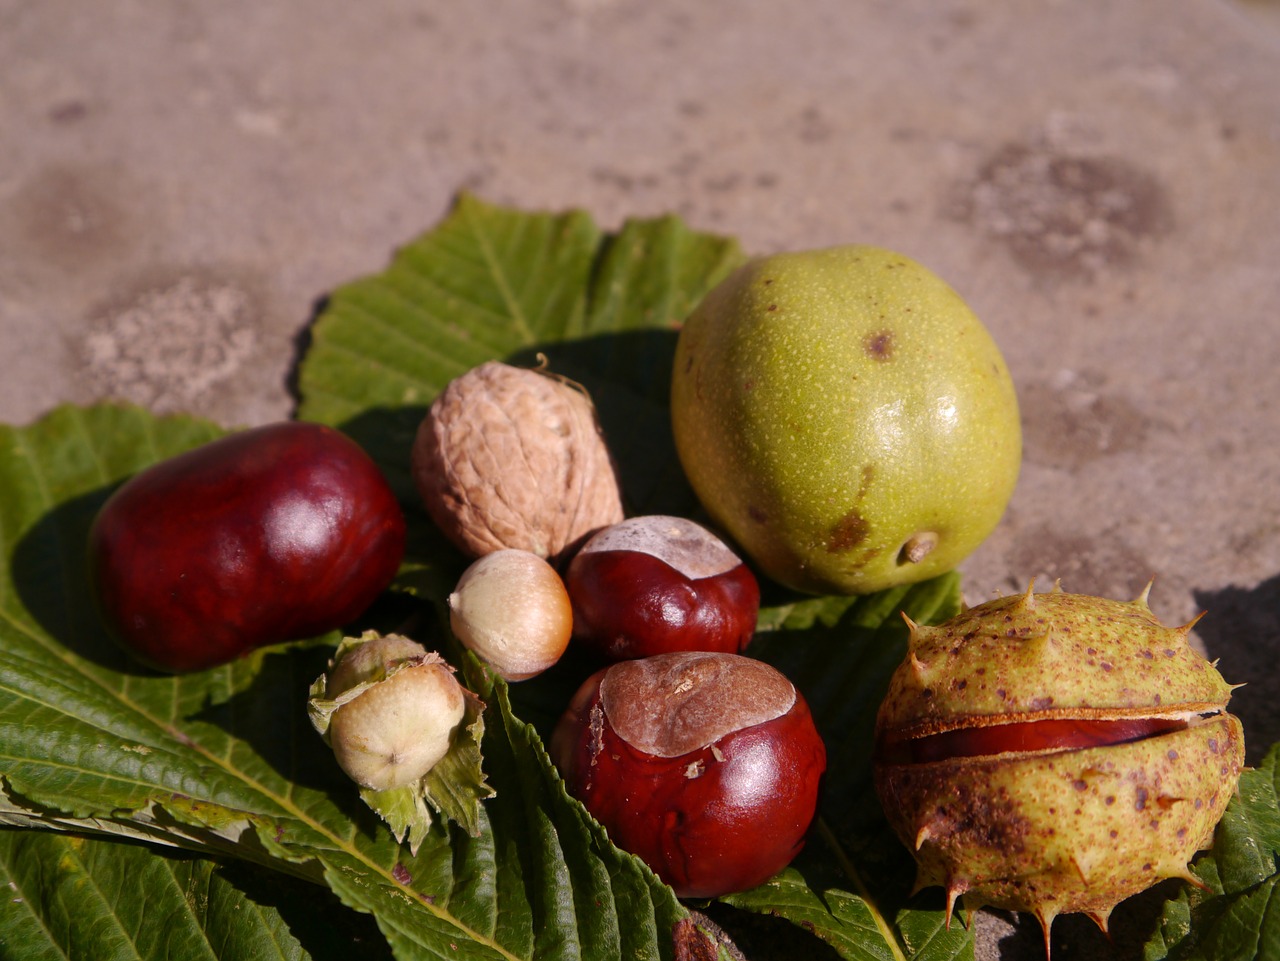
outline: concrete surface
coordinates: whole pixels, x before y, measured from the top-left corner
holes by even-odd
[[[1002,345],[1022,396],[1026,434],[1025,472],[1005,523],[964,569],[971,601],[1057,576],[1068,590],[1132,597],[1154,573],[1153,609],[1170,622],[1210,609],[1196,632],[1230,680],[1250,683],[1236,697],[1254,758],[1280,735],[1280,497],[1280,379],[1280,8],[1274,0],[989,0],[702,0],[492,0],[488,2],[189,0],[0,0],[0,420],[23,424],[60,401],[129,398],[162,411],[188,409],[230,424],[263,422],[289,413],[288,372],[317,301],[340,283],[383,268],[396,247],[437,222],[460,189],[528,209],[583,207],[609,228],[630,216],[680,212],[697,228],[736,234],[753,253],[860,240],[896,248],[933,267],[963,293]],[[984,915],[979,954],[1013,958],[1027,926]]]

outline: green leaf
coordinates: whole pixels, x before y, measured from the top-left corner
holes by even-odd
[[[957,924],[947,930],[941,905],[925,909],[906,901],[915,866],[886,823],[871,783],[871,749],[876,711],[892,674],[905,655],[908,634],[902,613],[921,623],[936,623],[957,613],[960,603],[957,574],[947,574],[929,581],[863,597],[792,600],[765,609],[761,618],[772,630],[759,634],[747,652],[773,664],[793,679],[809,704],[829,752],[818,830],[792,869],[758,889],[722,899],[734,906],[786,917],[831,944],[844,957],[860,961],[871,958],[957,959],[973,957],[973,934]]]
[[[857,961],[893,961],[902,957],[886,939],[875,914],[864,899],[837,889],[831,889],[820,894],[811,887],[796,869],[788,868],[771,880],[753,890],[721,899],[739,908],[783,917],[806,928],[834,947],[841,957]]]
[[[464,194],[450,215],[436,228],[403,248],[386,271],[335,290],[318,320],[299,377],[299,417],[339,426],[359,440],[381,465],[407,507],[425,554],[412,550],[411,559],[430,568],[447,549],[420,512],[407,465],[414,436],[431,400],[450,380],[486,360],[499,359],[530,367],[544,354],[551,370],[582,383],[592,395],[633,512],[689,512],[696,504],[676,460],[667,410],[671,366],[678,325],[708,290],[745,258],[734,239],[695,233],[674,216],[628,222],[615,235],[605,235],[583,213],[530,214],[492,206]],[[435,586],[451,586],[447,577]]]
[[[1206,887],[1202,891],[1188,886],[1177,898],[1166,903],[1159,925],[1143,952],[1146,961],[1228,961],[1280,957],[1280,865],[1280,745],[1274,745],[1258,768],[1243,773],[1237,795],[1231,800],[1216,830],[1212,849],[1193,865],[1193,871]]]
[[[0,756],[4,756],[0,821],[10,825],[106,833],[187,847],[328,883],[349,907],[372,914],[400,959],[574,957],[577,944],[618,945],[630,956],[670,957],[672,926],[686,914],[672,894],[631,858],[615,850],[563,790],[539,743],[498,697],[500,717],[484,733],[485,762],[499,797],[481,811],[480,838],[433,829],[416,856],[403,849],[359,798],[306,718],[306,694],[332,653],[330,644],[295,644],[260,652],[233,665],[182,677],[159,676],[134,667],[101,633],[91,608],[82,555],[89,522],[111,486],[133,471],[216,435],[216,429],[182,418],[156,419],[138,409],[61,409],[27,429],[0,430],[0,477],[23,496],[8,499],[0,518],[6,564],[0,602]]]
[[[151,961],[218,959],[225,961],[338,961],[357,953],[370,961],[391,956],[372,921],[342,908],[333,897],[309,884],[280,878],[268,879],[243,868],[178,853],[159,854],[154,848],[44,832],[0,830],[0,956],[9,961],[59,961],[66,958],[123,959]]]

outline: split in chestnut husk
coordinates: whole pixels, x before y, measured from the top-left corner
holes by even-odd
[[[1187,866],[1192,856],[1207,845],[1243,770],[1244,744],[1240,721],[1225,710],[1233,688],[1187,641],[1192,623],[1168,629],[1150,612],[1146,591],[1129,603],[1064,593],[1055,585],[1053,592],[997,598],[934,627],[912,624],[907,656],[893,676],[877,717],[874,780],[886,817],[918,863],[916,889],[945,886],[947,921],[959,897],[968,909],[987,906],[1033,913],[1043,925],[1047,953],[1050,927],[1058,914],[1084,912],[1105,931],[1114,905],[1168,877],[1199,884]]]

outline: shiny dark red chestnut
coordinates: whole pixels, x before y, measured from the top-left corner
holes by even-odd
[[[700,525],[680,517],[650,515],[628,519],[595,533],[570,562],[565,579],[573,609],[575,641],[612,661],[686,650],[740,653],[751,640],[756,626],[760,596],[758,584],[750,569],[718,537]]]
[[[376,463],[353,441],[333,428],[302,422],[284,422],[236,433],[157,464],[134,476],[111,496],[99,512],[89,536],[90,573],[104,624],[126,650],[148,665],[171,672],[193,671],[227,663],[257,647],[320,634],[344,625],[362,613],[395,576],[405,549],[405,517]]]
[[[803,698],[787,678],[765,663],[738,655],[709,652],[679,652],[614,664],[596,673],[579,689],[551,737],[550,752],[570,791],[606,829],[615,845],[643,859],[680,897],[709,898],[754,887],[783,869],[800,850],[815,812],[820,780],[826,765],[825,749]]]

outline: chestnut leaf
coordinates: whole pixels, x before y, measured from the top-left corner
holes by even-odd
[[[37,828],[141,841],[253,866],[258,877],[279,874],[328,885],[346,907],[371,916],[399,961],[460,957],[487,958],[671,956],[672,930],[688,913],[642,864],[615,849],[563,790],[534,731],[511,715],[505,696],[495,697],[484,735],[485,772],[499,795],[480,808],[479,836],[441,826],[431,829],[415,856],[368,810],[306,719],[307,686],[324,670],[337,637],[262,649],[233,664],[179,677],[156,675],[129,662],[101,631],[89,602],[83,543],[96,509],[114,485],[140,468],[219,435],[217,427],[185,417],[156,418],[136,407],[59,408],[27,428],[0,427],[0,614],[0,823],[7,851]],[[18,915],[15,931],[32,931],[60,896],[62,848],[36,844],[23,849],[23,900],[4,907]],[[137,938],[163,937],[167,918],[142,909],[158,898],[149,873],[138,870],[103,908],[107,926],[155,926]],[[4,942],[5,961],[49,957],[48,941]],[[323,892],[315,901],[343,913]],[[125,840],[91,842],[112,848]],[[224,940],[245,932],[220,931]]]
[[[1231,800],[1216,830],[1212,849],[1192,864],[1193,871],[1206,887],[1204,891],[1189,887],[1165,904],[1158,928],[1145,946],[1144,961],[1224,961],[1280,957],[1280,744],[1272,746],[1259,767],[1242,773],[1238,794]]]
[[[674,216],[628,221],[614,234],[604,234],[584,212],[528,213],[493,206],[465,193],[441,224],[403,247],[384,271],[335,289],[311,330],[311,341],[299,370],[299,417],[344,428],[372,454],[411,513],[410,563],[417,565],[417,584],[451,555],[426,521],[409,474],[407,453],[428,405],[450,380],[489,359],[534,367],[543,356],[550,370],[582,384],[590,393],[622,479],[631,512],[688,514],[697,504],[678,464],[669,422],[670,369],[679,325],[710,288],[745,259],[735,239],[694,232]]]
[[[117,958],[150,961],[218,959],[222,961],[258,961],[265,958],[292,961],[345,961],[357,949],[362,960],[387,961],[392,957],[372,918],[344,909],[335,897],[306,882],[280,876],[268,877],[241,864],[221,862],[156,847],[39,831],[0,830],[0,956],[7,959],[91,957],[100,961]]]

